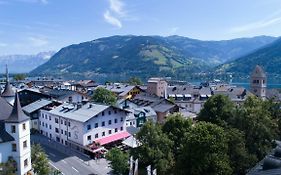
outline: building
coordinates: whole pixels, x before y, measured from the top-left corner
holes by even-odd
[[[112,106],[101,105],[97,104],[89,103],[76,105],[65,103],[53,109],[41,109],[41,113],[39,119],[39,127],[41,134],[45,135],[45,136],[62,144],[70,146],[74,148],[83,152],[93,152],[95,149],[95,145],[105,146],[123,139],[129,136],[126,130],[126,126],[125,124],[126,118],[129,112],[125,110]]]
[[[5,87],[1,95],[1,97],[5,99],[8,103],[12,105],[14,102],[15,92],[14,92],[10,83],[9,78],[8,69],[6,65],[6,80]]]
[[[4,99],[0,97],[0,155],[0,163],[4,163],[10,160],[14,160],[16,168],[16,174],[20,175],[24,175],[31,170],[31,155],[30,134],[29,119],[22,110],[20,103],[18,94],[16,94],[13,107],[10,106]]]
[[[118,98],[119,99],[130,99],[134,98],[137,94],[139,94],[144,91],[138,87],[139,86],[131,85],[130,85],[118,83],[113,83],[115,84],[101,85],[97,86],[97,88],[102,87],[100,88],[104,88],[114,93]]]
[[[257,65],[251,75],[250,82],[250,91],[255,95],[260,98],[265,99],[266,97],[267,79],[266,75],[263,69],[258,65]]]
[[[50,96],[51,98],[52,99],[62,103],[66,102],[71,103],[80,103],[84,101],[88,101],[88,96],[80,92],[70,90],[62,89],[54,89],[46,87],[40,90],[42,94],[47,95],[45,96]]]
[[[165,79],[161,78],[150,78],[148,81],[147,88],[146,92],[149,94],[158,96],[159,97],[165,97],[165,95],[166,89],[168,85]]]

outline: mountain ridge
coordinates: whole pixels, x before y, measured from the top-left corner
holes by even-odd
[[[204,41],[178,36],[170,36],[166,37],[158,36],[115,35],[77,44],[74,44],[64,47],[51,58],[46,63],[31,71],[31,75],[49,75],[47,74],[60,75],[71,74],[89,77],[114,75],[118,74],[122,77],[133,76],[147,77],[152,76],[170,76],[178,78],[185,78],[188,74],[208,71],[208,69],[228,60],[250,52],[273,41],[277,38],[267,36],[263,36],[251,38],[245,38],[232,40],[216,41]]]

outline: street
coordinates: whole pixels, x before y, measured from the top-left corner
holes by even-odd
[[[45,151],[45,152],[48,156],[50,165],[62,172],[65,175],[103,175],[110,174],[111,169],[108,166],[107,160],[103,159],[97,160],[93,160],[84,155],[53,141],[49,141],[46,137],[37,134],[31,136],[31,142],[34,143],[39,143]]]

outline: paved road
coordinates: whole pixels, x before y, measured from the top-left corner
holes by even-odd
[[[110,174],[111,169],[108,167],[108,163],[107,161],[103,159],[96,161],[89,158],[88,157],[62,145],[55,142],[50,142],[46,137],[39,135],[32,135],[31,138],[31,142],[34,143],[40,143],[40,144],[44,149],[49,158],[50,164],[54,167],[59,170],[65,175],[105,175]]]

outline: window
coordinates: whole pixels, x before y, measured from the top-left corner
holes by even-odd
[[[88,137],[87,135],[87,140],[91,140],[91,135],[89,135]]]
[[[71,125],[69,121],[68,124],[69,128]]]
[[[51,121],[51,116],[49,116],[49,120]]]
[[[61,124],[63,124],[63,120],[61,118]]]
[[[27,148],[27,141],[24,141],[23,144],[23,148]]]
[[[67,131],[64,131],[64,133],[67,137]]]
[[[46,128],[48,128],[48,124],[46,123],[45,127],[46,125]]]
[[[69,137],[71,137],[71,132],[67,133],[69,134]]]
[[[98,123],[95,123],[95,128],[98,128]]]
[[[52,129],[52,127],[53,126],[49,125],[49,129]]]
[[[117,119],[114,119],[114,123],[117,123]]]
[[[120,121],[123,122],[123,118],[122,116]]]
[[[98,134],[99,133],[95,134],[95,138],[98,138]]]
[[[26,131],[26,124],[24,122],[22,126],[24,131],[25,129]]]
[[[45,126],[44,122],[42,122],[42,126]]]
[[[59,133],[59,129],[57,128],[55,128],[55,132],[58,133]]]
[[[50,134],[50,138],[52,138],[52,134]]]
[[[102,113],[102,116],[104,116],[104,110]]]
[[[59,122],[58,118],[55,118],[55,123],[59,123]]]
[[[13,143],[12,146],[12,151],[15,152],[17,151],[17,147],[15,143]]]
[[[61,134],[63,134],[63,130],[61,128]]]
[[[105,136],[105,132],[102,132],[102,136]]]
[[[64,122],[65,127],[67,124],[66,119]]]
[[[115,133],[118,132],[118,128],[115,128]]]
[[[111,115],[111,111],[108,111],[108,115]]]
[[[109,120],[108,123],[108,125],[111,125],[111,120]]]
[[[41,125],[41,121],[39,121],[39,125]]]
[[[117,112],[117,110],[114,110],[115,115]]]
[[[15,125],[11,125],[11,131],[12,133],[16,133],[16,129]]]
[[[110,130],[108,130],[108,134],[111,134],[113,132]]]
[[[120,130],[123,131],[123,127],[120,127]]]
[[[87,126],[87,130],[90,130],[91,129],[91,125],[89,123]]]
[[[28,166],[28,159],[25,159],[24,161],[24,165],[25,167]]]
[[[105,126],[105,122],[103,120],[102,125],[103,126]]]

